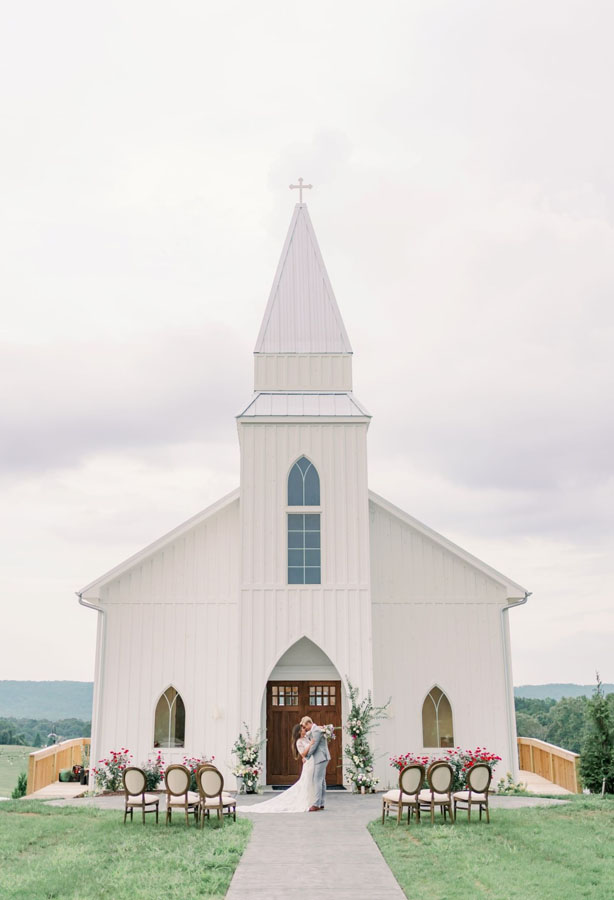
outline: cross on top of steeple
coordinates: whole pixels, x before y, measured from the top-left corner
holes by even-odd
[[[303,204],[302,193],[304,189],[312,189],[314,185],[310,184],[306,184],[308,185],[303,184],[304,179],[300,176],[298,179],[298,185],[291,184],[289,187],[291,189],[299,189],[299,204]]]

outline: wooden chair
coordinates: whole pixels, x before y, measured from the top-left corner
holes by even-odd
[[[165,823],[168,825],[171,821],[172,812],[173,808],[185,810],[186,824],[189,824],[189,815],[191,811],[194,815],[196,824],[198,820],[200,798],[198,794],[189,790],[191,779],[191,774],[188,768],[179,764],[174,764],[167,767],[165,774],[166,798],[167,807]]]
[[[431,823],[434,824],[435,807],[439,805],[445,820],[446,814],[446,808],[449,812],[451,821],[454,822],[454,812],[451,791],[454,775],[454,770],[450,764],[442,761],[431,764],[426,773],[428,788],[420,791],[418,798],[421,809],[429,809],[431,814]]]
[[[236,799],[223,791],[224,783],[223,777],[217,768],[211,764],[199,766],[196,773],[197,785],[200,797],[200,806],[201,828],[204,824],[205,816],[209,819],[211,811],[216,810],[218,821],[222,819],[224,814],[233,816],[234,821],[236,821]]]
[[[456,817],[456,809],[466,809],[468,813],[468,823],[470,819],[472,805],[478,806],[480,821],[482,817],[482,810],[486,811],[486,822],[490,822],[489,816],[488,791],[492,777],[492,772],[489,766],[479,762],[467,771],[467,790],[455,792],[453,796],[454,802],[454,813]]]
[[[146,793],[146,775],[140,768],[134,767],[127,767],[122,774],[122,782],[125,794],[124,825],[129,811],[132,823],[134,809],[141,809],[143,824],[145,824],[145,815],[149,812],[155,812],[156,818],[156,824],[158,823],[159,807],[159,798],[156,794]]]
[[[383,795],[382,818],[382,825],[385,822],[385,818],[389,815],[391,808],[396,807],[397,811],[397,824],[400,823],[403,813],[403,808],[408,807],[408,824],[413,809],[419,822],[420,819],[420,806],[418,795],[424,781],[425,770],[423,765],[411,764],[402,769],[399,776],[399,788],[390,790]]]

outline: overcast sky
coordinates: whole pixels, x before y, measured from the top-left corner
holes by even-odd
[[[353,349],[355,394],[374,415],[369,434],[370,487],[532,591],[528,605],[511,613],[515,683],[558,681],[614,681],[614,376],[614,128],[612,115],[614,6],[609,0],[435,0],[367,3],[107,2],[24,2],[12,4],[0,27],[0,378],[2,431],[0,436],[2,641],[0,679],[92,679],[96,615],[78,606],[74,591],[239,485],[235,416],[252,394],[252,352],[296,197],[287,186],[300,175],[315,185],[306,199]]]

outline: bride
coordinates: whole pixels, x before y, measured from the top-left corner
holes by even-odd
[[[241,812],[260,813],[284,813],[307,812],[314,802],[316,795],[313,779],[314,765],[313,757],[306,760],[306,755],[314,742],[305,738],[306,728],[299,724],[292,729],[292,755],[297,760],[302,759],[302,770],[299,780],[290,787],[271,799],[257,805],[242,807]]]

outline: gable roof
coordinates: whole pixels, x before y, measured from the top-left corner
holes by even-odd
[[[127,559],[93,581],[76,593],[81,597],[87,595],[93,590],[99,588],[123,574],[194,527],[200,524],[234,502],[239,500],[241,490],[237,488],[200,512]],[[90,597],[85,599],[99,599],[96,597]]]
[[[317,241],[306,204],[296,204],[276,273],[255,349],[255,353],[352,353],[351,347]]]
[[[369,490],[368,494],[369,500],[420,533],[506,588],[508,599],[524,598],[527,594],[526,589],[443,536],[419,521],[374,492]]]

